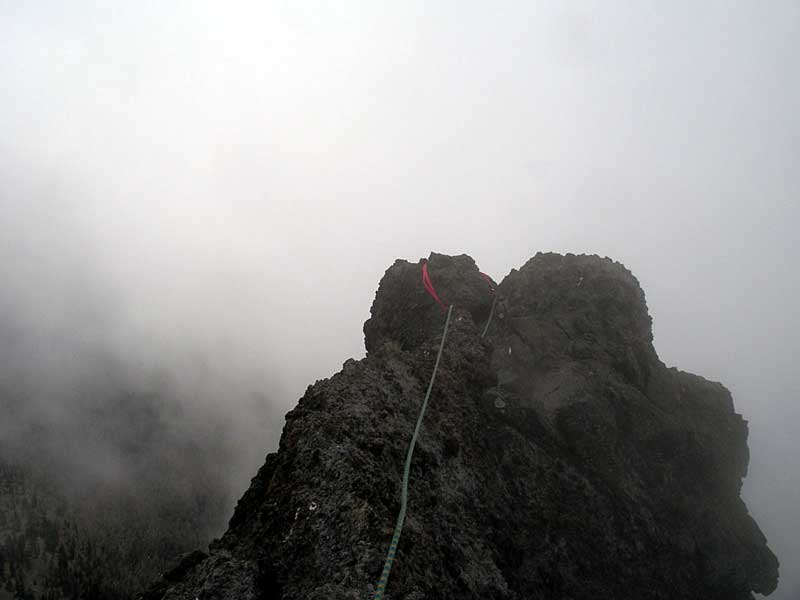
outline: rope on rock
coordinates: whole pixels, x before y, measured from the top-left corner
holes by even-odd
[[[480,276],[486,281],[492,294],[494,297],[489,316],[485,326],[481,335],[481,339],[484,338],[489,328],[494,312],[498,297],[496,288],[490,277],[484,273],[480,271]]]
[[[480,337],[483,339],[488,331],[494,312],[497,301],[497,296],[495,293],[489,316],[483,331]]]
[[[443,302],[436,292],[429,275],[427,261],[422,261],[422,279],[423,287],[443,310],[447,308],[447,314],[439,348],[433,371],[408,449],[404,467],[401,488],[401,505],[382,573],[376,587],[372,600],[382,600],[386,587],[398,546],[404,523],[407,509],[409,476],[411,464],[414,450],[435,380],[443,350],[449,326],[453,305],[448,305]],[[494,298],[488,320],[481,335],[482,339],[486,334],[492,319],[497,301],[497,295],[495,286],[491,279],[484,273],[479,274],[486,281]]]
[[[401,491],[401,505],[393,535],[385,563],[383,571],[377,585],[373,600],[382,600],[401,534],[406,514],[408,494],[408,486],[412,456],[438,369],[449,325],[452,309],[452,304],[447,311],[447,315],[443,332],[434,368],[408,450],[404,467]],[[427,276],[426,265],[423,265],[423,274]],[[433,291],[434,298],[443,305]],[[431,281],[426,277],[429,284]]]

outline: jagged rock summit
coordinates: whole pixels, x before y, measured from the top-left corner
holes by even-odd
[[[594,256],[538,254],[499,283],[494,314],[485,339],[480,337],[492,307],[493,295],[470,256],[430,255],[429,275],[443,301],[455,305],[440,367],[412,465],[407,519],[385,597],[389,599],[661,599],[744,600],[776,588],[778,563],[739,495],[748,462],[747,423],[734,410],[730,394],[722,385],[662,365],[652,345],[651,321],[638,281],[621,264]],[[421,264],[398,260],[384,275],[364,329],[368,356],[346,361],[340,373],[312,385],[287,417],[278,452],[269,455],[238,505],[225,535],[210,546],[209,554],[193,553],[149,590],[145,599],[369,599],[382,569],[399,506],[401,476],[406,450],[434,363],[445,314],[422,287]]]

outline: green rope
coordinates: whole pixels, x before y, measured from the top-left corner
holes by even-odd
[[[439,365],[449,325],[452,309],[452,304],[448,310],[445,324],[434,368],[408,450],[404,467],[401,494],[401,505],[393,535],[382,574],[377,585],[373,600],[382,600],[401,534],[406,514],[410,468],[413,453]]]
[[[497,301],[498,297],[496,292],[495,294],[493,303],[491,307],[490,314],[484,329],[481,335],[481,340],[485,337],[491,322]]]

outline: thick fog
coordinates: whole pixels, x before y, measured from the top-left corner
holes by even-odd
[[[85,411],[113,393],[164,394],[172,405],[165,427],[209,437],[220,450],[219,478],[235,499],[278,438],[284,415],[309,384],[338,370],[345,359],[364,355],[361,329],[382,272],[398,257],[416,260],[432,251],[469,254],[497,280],[539,250],[607,255],[629,266],[646,291],[658,353],[666,363],[725,383],[750,426],[751,467],[742,493],[782,564],[778,600],[800,598],[800,455],[795,442],[800,413],[797,225],[800,216],[800,3],[774,2],[565,3],[561,2],[292,2],[0,2],[0,387],[12,401],[0,421],[0,442],[24,449],[29,425],[60,432],[34,451],[57,457],[68,443],[77,470],[126,478],[127,463],[104,452],[92,429],[99,426]]]

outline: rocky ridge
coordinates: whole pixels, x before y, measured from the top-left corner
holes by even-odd
[[[408,515],[386,595],[386,599],[459,598],[519,600],[532,598],[748,600],[776,589],[778,563],[739,495],[748,464],[747,422],[735,412],[730,393],[720,384],[664,366],[653,349],[651,322],[638,280],[620,264],[597,256],[538,254],[499,283],[494,315],[486,337],[480,338],[494,299],[471,257],[431,254],[428,271],[440,296],[455,307],[435,387],[412,464]],[[431,372],[444,320],[442,309],[426,294],[420,280],[420,264],[397,260],[384,275],[364,329],[367,357],[346,361],[340,373],[312,385],[288,415],[278,451],[270,454],[240,501],[224,536],[211,544],[208,553],[194,552],[150,588],[144,599],[361,599],[371,597],[383,563],[399,506],[401,473],[406,450]]]

